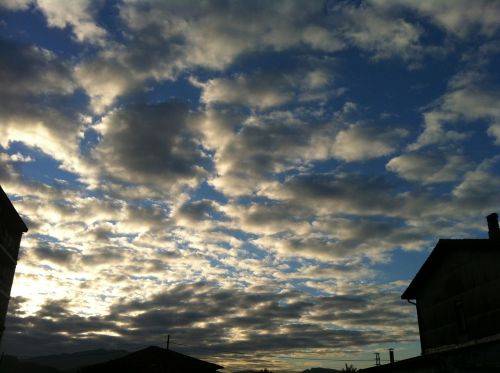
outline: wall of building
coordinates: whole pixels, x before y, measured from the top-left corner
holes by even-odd
[[[500,334],[500,269],[500,244],[497,250],[476,250],[472,248],[465,250],[450,250],[449,254],[440,264],[439,269],[433,272],[429,279],[419,292],[417,300],[417,309],[420,327],[420,335],[423,353],[427,353],[443,347],[460,345],[470,343]]]
[[[0,343],[2,338],[8,306],[10,298],[10,294],[15,273],[19,250],[20,243],[22,232],[16,230],[14,226],[5,220],[8,215],[3,213],[0,217]]]

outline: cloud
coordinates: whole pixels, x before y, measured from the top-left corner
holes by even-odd
[[[4,8],[8,10],[13,10],[15,11],[28,9],[31,4],[32,4],[33,0],[1,0],[0,3],[0,8]]]
[[[0,65],[2,69],[0,77],[3,87],[1,92],[2,98],[8,97],[12,98],[21,95],[32,95],[51,94],[62,95],[71,94],[75,88],[71,73],[71,66],[58,58],[53,52],[35,45],[26,44],[22,44],[7,40],[0,40]]]
[[[282,105],[294,100],[302,101],[325,100],[330,96],[340,94],[339,89],[333,90],[329,86],[332,80],[331,73],[324,68],[317,68],[305,72],[270,70],[265,71],[261,70],[249,75],[240,74],[230,78],[221,78],[211,79],[203,83],[191,79],[192,83],[202,89],[201,101],[206,104],[211,105],[220,103],[254,107],[262,110]]]
[[[336,158],[348,161],[361,161],[388,155],[397,149],[397,143],[409,133],[403,128],[384,128],[368,123],[361,122],[353,124],[346,122],[342,110],[333,114],[326,112],[309,112],[299,108],[281,111],[277,110],[264,114],[252,114],[246,117],[241,114],[233,115],[223,110],[208,109],[203,118],[201,129],[204,136],[204,145],[214,152],[214,164],[217,175],[209,180],[211,185],[229,196],[259,193],[277,174],[306,167],[316,161]]]
[[[336,136],[332,146],[332,152],[335,157],[348,161],[357,161],[389,155],[394,151],[397,143],[404,137],[408,135],[408,131],[401,128],[397,128],[381,130],[375,126],[355,124],[346,129],[340,131]]]
[[[50,245],[49,243],[45,243],[35,248],[34,254],[40,261],[46,260],[61,265],[65,265],[71,262],[76,253],[73,251],[60,247],[54,248],[54,245]]]
[[[278,72],[276,73],[270,72],[247,77],[242,75],[237,76],[233,79],[213,79],[206,82],[199,84],[203,90],[201,100],[206,104],[221,102],[224,103],[232,103],[240,105],[249,105],[260,109],[264,109],[283,104],[292,99],[293,95],[290,89],[292,88],[289,79],[284,75]]]
[[[113,61],[113,58],[107,57],[98,57],[86,60],[76,66],[75,71],[75,76],[79,83],[90,97],[92,109],[97,113],[102,114],[114,102],[115,98],[137,87],[141,80],[127,66],[123,66],[119,61]]]
[[[414,308],[397,301],[407,279],[387,284],[382,279],[398,275],[399,257],[430,247],[435,238],[480,234],[485,228],[474,220],[500,202],[495,191],[499,184],[493,143],[500,144],[498,97],[494,67],[496,20],[479,20],[476,4],[470,15],[459,14],[465,3],[458,1],[448,13],[429,2],[364,2],[214,1],[121,1],[111,4],[83,1],[59,7],[48,1],[8,3],[10,8],[35,10],[14,16],[46,16],[49,31],[69,42],[65,30],[77,43],[57,45],[60,54],[50,51],[42,34],[43,46],[0,41],[0,106],[0,181],[31,228],[23,238],[5,343],[11,351],[36,354],[104,347],[136,349],[163,341],[170,333],[190,355],[212,357],[242,370],[242,353],[250,366],[272,361],[277,370],[289,369],[290,363],[279,356],[324,356],[330,349],[360,350],[377,343],[400,343],[417,340]],[[423,89],[397,98],[407,105],[380,107],[380,97],[364,90],[367,81],[382,82],[397,73],[398,84],[387,86],[394,98],[399,89],[418,80]],[[434,76],[436,64],[454,62],[440,77],[447,87],[424,82]],[[424,114],[421,137],[408,140],[418,110]],[[470,152],[470,145],[491,135],[491,140],[480,152]],[[17,27],[4,22],[12,41],[17,39]],[[465,21],[463,33],[456,26],[457,18]],[[401,63],[420,71],[399,69]],[[479,3],[492,12],[496,6]]]
[[[246,118],[239,115],[231,116],[224,113],[208,110],[204,116],[201,128],[204,136],[204,144],[215,153],[213,158],[217,176],[209,181],[216,188],[230,195],[250,194],[259,188],[258,180],[265,180],[269,178],[275,173],[282,172],[303,161],[309,146],[309,141],[314,124],[307,124],[289,112],[273,112],[266,116],[251,116]],[[236,127],[242,125],[240,129]],[[249,180],[254,180],[250,184]]]
[[[465,127],[469,132],[464,132],[462,122],[471,123],[477,126],[475,122],[480,121],[487,123],[489,126],[487,133],[498,141],[495,130],[496,124],[500,118],[500,112],[495,103],[500,99],[500,91],[496,88],[487,88],[480,85],[478,81],[471,82],[469,79],[464,79],[464,74],[459,74],[450,81],[450,89],[442,96],[437,101],[435,108],[424,113],[424,130],[419,136],[416,142],[408,147],[411,150],[417,150],[423,147],[439,143],[457,142],[469,137],[474,127]],[[484,80],[486,76],[482,76],[481,79]]]
[[[350,43],[363,50],[370,52],[373,59],[379,60],[397,57],[406,60],[420,60],[424,51],[420,41],[423,31],[420,27],[406,20],[402,16],[386,11],[382,11],[376,6],[367,6],[364,4],[357,7],[351,6],[340,6],[333,11],[334,15],[338,12],[338,20],[341,24],[342,30],[342,35],[350,41]]]
[[[105,116],[96,128],[101,137],[101,141],[95,148],[93,156],[98,159],[104,173],[111,178],[146,185],[153,185],[159,188],[169,188],[176,185],[186,185],[195,186],[207,174],[203,166],[206,162],[204,153],[197,138],[197,131],[193,124],[193,116],[185,104],[167,102],[149,105],[139,104],[117,109]]]
[[[397,7],[409,9],[416,11],[423,15],[449,33],[459,37],[464,38],[471,34],[477,33],[492,37],[500,27],[500,8],[499,4],[485,0],[476,1],[472,4],[466,0],[447,0],[438,2],[413,0],[409,1],[393,0],[374,1],[370,0],[371,5],[384,9],[397,8]]]
[[[395,185],[383,176],[371,176],[354,173],[339,173],[303,173],[290,177],[281,185],[270,186],[266,191],[268,196],[280,200],[298,200],[315,208],[316,214],[328,214],[351,213],[365,215],[389,214],[394,208],[394,196],[391,192]]]
[[[344,46],[328,27],[323,8],[320,3],[310,3],[292,4],[280,1],[271,3],[265,2],[255,2],[251,4],[240,2],[225,4],[220,3],[180,2],[151,2],[145,5],[135,1],[127,1],[118,5],[120,19],[125,29],[125,45],[116,41],[110,42],[94,56],[90,56],[77,67],[77,75],[81,83],[91,97],[93,108],[96,112],[102,112],[120,96],[140,87],[144,82],[170,80],[175,78],[184,71],[198,67],[219,71],[227,67],[240,57],[252,52],[281,51],[298,45],[329,52],[340,49]],[[218,82],[218,89],[224,88],[224,82]],[[263,101],[259,105],[267,105]]]
[[[292,202],[286,203],[282,203],[278,201],[267,201],[263,203],[237,204],[228,204],[223,207],[223,210],[236,221],[234,226],[246,232],[261,235],[272,234],[285,231],[292,231],[297,233],[309,231],[310,227],[309,220],[312,218],[313,210],[299,205]]]
[[[63,29],[68,26],[72,27],[74,35],[79,42],[87,42],[100,44],[106,36],[106,31],[101,27],[97,25],[94,18],[100,2],[95,0],[80,0],[69,3],[61,3],[48,0],[36,0],[36,7],[46,16],[48,27],[55,27]]]
[[[134,32],[141,32],[155,27],[166,41],[182,34],[185,41],[185,57],[190,63],[218,69],[226,66],[241,54],[251,51],[270,49],[283,50],[301,43],[323,50],[333,51],[342,47],[341,43],[325,26],[325,16],[322,5],[312,3],[292,4],[282,1],[271,3],[260,1],[251,3],[235,2],[230,4],[189,2],[155,3],[151,6],[142,6],[134,1],[130,1],[119,10],[122,18]],[[189,27],[194,23],[198,27]]]
[[[475,211],[479,211],[484,215],[491,212],[491,206],[496,206],[500,203],[500,199],[496,190],[496,186],[500,182],[500,178],[494,173],[493,169],[498,166],[499,158],[495,157],[490,159],[486,159],[479,164],[475,169],[466,173],[464,178],[461,183],[456,186],[452,192],[457,201],[462,207],[463,210],[468,209]]]
[[[76,86],[73,80],[71,66],[52,52],[37,46],[0,40],[0,76],[2,105],[0,109],[0,124],[1,146],[7,149],[11,143],[16,141],[21,142],[30,147],[40,150],[61,162],[67,170],[73,170],[79,167],[82,162],[79,156],[78,143],[83,126],[78,115],[74,110],[72,99]]]
[[[352,263],[366,259],[372,262],[390,262],[390,253],[396,247],[406,250],[420,250],[428,244],[428,237],[419,226],[419,228],[405,224],[404,220],[395,219],[391,220],[375,217],[354,217],[349,219],[332,217],[322,217],[316,219],[307,233],[286,231],[282,234],[276,234],[259,238],[254,241],[260,248],[277,252],[280,257],[295,257],[316,259],[324,262],[331,261],[337,263],[347,262]],[[342,279],[342,272],[337,275]],[[369,274],[364,272],[365,277]]]
[[[165,332],[174,335],[173,342],[182,344],[182,351],[202,357],[216,356],[220,359],[231,359],[234,354],[252,355],[256,352],[268,359],[277,353],[291,353],[305,350],[312,352],[331,346],[341,349],[375,343],[382,331],[388,334],[387,338],[402,341],[415,338],[415,321],[407,306],[390,301],[394,296],[394,289],[390,289],[382,296],[368,286],[358,289],[359,296],[340,295],[325,297],[315,297],[296,291],[283,291],[278,293],[265,289],[253,289],[219,288],[203,282],[171,286],[143,300],[121,299],[112,305],[108,314],[98,317],[83,317],[72,311],[72,301],[66,298],[49,300],[33,315],[29,316],[20,312],[23,302],[23,298],[14,298],[15,312],[10,313],[5,339],[10,341],[8,350],[13,351],[22,346],[30,346],[24,353],[41,354],[50,349],[67,352],[91,346],[103,348],[107,347],[137,349],[143,347],[145,341],[156,344],[164,341]],[[405,326],[405,334],[387,325],[388,310],[397,321],[398,327]],[[232,362],[228,368],[241,366],[241,362]],[[414,331],[408,336],[408,328]]]
[[[448,154],[438,151],[423,153],[410,153],[401,155],[390,160],[386,166],[387,170],[397,173],[401,177],[407,180],[420,182],[424,184],[440,183],[454,181],[458,180],[461,175],[470,168],[470,163],[463,155],[457,154]]]

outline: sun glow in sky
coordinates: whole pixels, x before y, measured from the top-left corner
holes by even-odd
[[[170,333],[174,349],[232,368],[298,370],[314,366],[343,367],[342,359],[367,360],[393,346],[397,359],[420,354],[415,308],[399,298],[439,237],[486,237],[484,216],[500,208],[500,70],[500,2],[457,0],[262,1],[0,0],[0,183],[30,228],[22,243],[2,349],[12,354],[37,355],[101,348],[134,349],[164,342]],[[357,367],[374,365],[359,360]]]

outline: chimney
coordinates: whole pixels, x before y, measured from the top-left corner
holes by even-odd
[[[487,216],[488,229],[489,239],[495,240],[499,240],[500,238],[500,230],[498,221],[498,217],[497,213],[493,213]]]
[[[393,348],[389,348],[389,352],[390,362],[391,364],[395,362],[394,355],[394,350]]]

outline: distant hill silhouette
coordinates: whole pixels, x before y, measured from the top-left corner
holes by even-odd
[[[41,356],[22,360],[25,362],[34,363],[55,368],[64,372],[76,372],[79,367],[101,363],[122,357],[128,354],[128,351],[120,350],[108,350],[98,349],[96,350],[91,350],[69,353]],[[0,372],[4,372],[0,370]]]
[[[22,361],[16,357],[5,354],[0,365],[0,372],[3,373],[61,373],[58,369],[31,362]]]
[[[303,371],[300,373],[337,373],[342,371],[340,370],[333,369],[327,368],[311,368]],[[257,373],[261,370],[245,370],[243,371],[239,371],[233,373]]]

